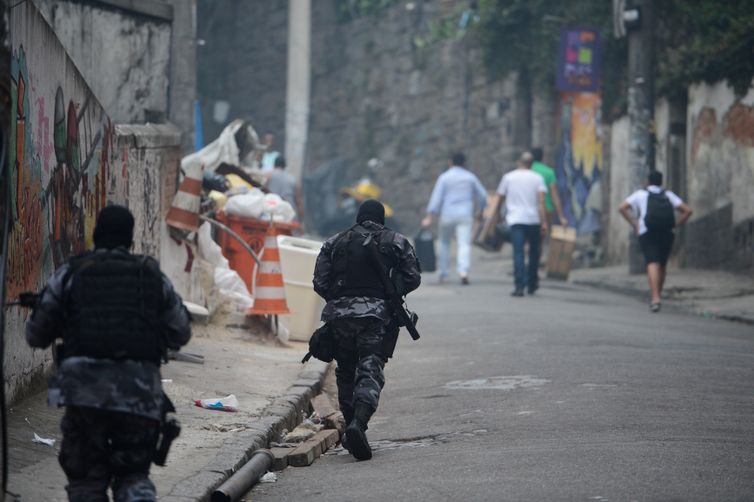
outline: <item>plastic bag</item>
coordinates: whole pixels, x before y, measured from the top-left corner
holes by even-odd
[[[225,205],[225,210],[227,214],[251,218],[258,218],[265,211],[265,194],[260,190],[255,188],[242,195],[236,195],[229,198]]]
[[[207,409],[212,409],[221,411],[232,412],[238,411],[239,402],[234,394],[231,394],[225,397],[221,398],[198,399],[194,401],[195,406]]]
[[[249,293],[245,284],[237,272],[231,269],[217,267],[214,274],[215,284],[219,295],[228,301],[236,305],[243,310],[249,309],[253,306],[254,300]]]
[[[291,222],[295,217],[295,211],[291,205],[291,204],[284,200],[278,194],[269,193],[264,196],[264,212],[269,214],[274,222]]]
[[[211,232],[211,228],[210,224],[205,222],[199,228],[197,233],[198,247],[200,256],[214,266],[229,269],[229,263],[222,253],[220,246],[212,239]]]

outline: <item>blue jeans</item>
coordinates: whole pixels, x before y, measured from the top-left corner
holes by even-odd
[[[457,246],[457,273],[462,276],[468,275],[470,267],[471,255],[472,230],[473,220],[443,220],[441,219],[438,226],[439,232],[439,269],[441,277],[447,277],[449,264],[450,254],[451,238],[455,235]]]
[[[515,288],[518,290],[528,286],[530,290],[538,288],[538,272],[541,244],[540,224],[533,225],[515,224],[510,227],[510,236],[513,249],[513,257]],[[529,244],[529,257],[528,272],[525,262],[524,247],[527,240]]]

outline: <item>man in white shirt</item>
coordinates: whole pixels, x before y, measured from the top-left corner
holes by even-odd
[[[505,202],[506,212],[506,221],[510,230],[510,236],[513,247],[515,289],[511,294],[515,297],[523,297],[525,288],[533,295],[538,288],[538,269],[541,247],[541,239],[548,231],[545,209],[544,195],[548,192],[542,176],[532,171],[533,157],[530,152],[524,152],[519,159],[516,168],[503,176],[497,190],[498,197],[493,215],[498,215],[501,205]],[[529,244],[529,262],[527,268],[524,255],[524,248],[527,240]]]
[[[661,305],[661,295],[666,275],[666,266],[672,247],[674,239],[673,229],[685,223],[692,214],[692,210],[674,192],[662,189],[663,177],[660,171],[651,171],[648,176],[646,187],[631,194],[619,207],[619,211],[622,215],[631,225],[639,237],[639,243],[646,262],[648,281],[651,294],[650,311],[659,312]],[[675,211],[680,212],[680,218],[675,219]],[[634,219],[633,212],[639,215],[638,220]]]
[[[457,269],[462,285],[468,285],[471,254],[472,230],[474,218],[480,219],[487,202],[485,190],[478,177],[465,168],[465,155],[459,152],[452,155],[448,163],[449,169],[438,177],[427,207],[427,215],[422,221],[422,228],[430,227],[434,217],[439,215],[439,278],[441,283],[447,278],[451,236],[455,235],[457,246]]]

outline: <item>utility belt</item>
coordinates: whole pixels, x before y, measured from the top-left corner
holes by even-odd
[[[334,329],[328,322],[313,332],[309,342],[309,350],[301,362],[306,363],[311,357],[326,362],[331,362],[336,356],[338,345],[338,340]],[[400,325],[398,319],[394,316],[386,327],[382,342],[382,347],[380,354],[386,358],[392,358],[397,343]]]

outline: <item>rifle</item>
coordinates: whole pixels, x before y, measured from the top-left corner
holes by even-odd
[[[368,247],[370,257],[373,265],[377,271],[387,295],[387,299],[398,321],[398,325],[406,328],[413,340],[418,340],[420,335],[416,328],[416,323],[418,320],[418,315],[408,310],[404,303],[404,301],[390,277],[389,273],[379,254],[377,241],[373,239],[373,234],[369,234],[362,244]]]
[[[5,304],[7,306],[20,306],[28,308],[34,308],[40,296],[38,293],[28,292],[23,292],[19,294],[19,298],[15,301],[12,301]]]

